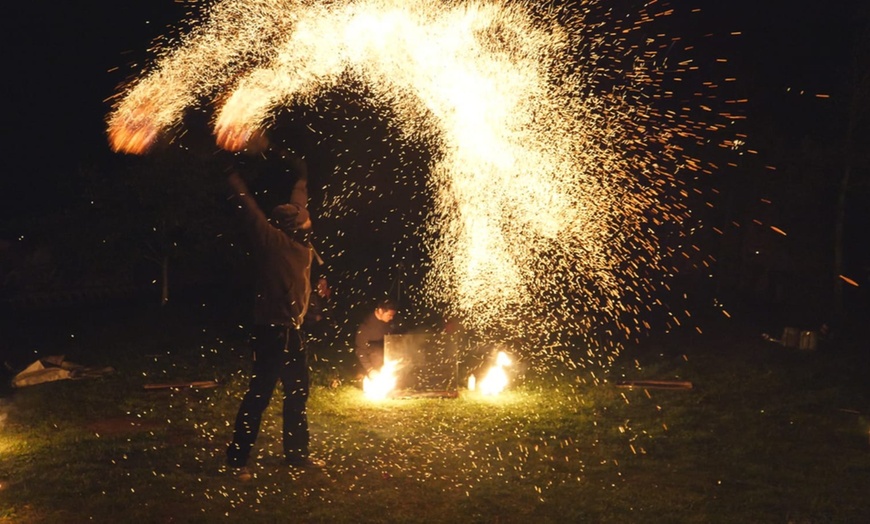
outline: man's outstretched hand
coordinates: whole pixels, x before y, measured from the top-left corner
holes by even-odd
[[[228,184],[235,194],[240,195],[246,194],[248,192],[248,188],[242,177],[238,173],[234,171],[228,177]]]

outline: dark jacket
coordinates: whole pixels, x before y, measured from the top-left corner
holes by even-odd
[[[285,223],[280,224],[284,231],[269,221],[249,192],[241,177],[234,175],[230,180],[250,238],[255,261],[255,286],[254,323],[260,325],[281,325],[299,328],[307,309],[311,290],[310,273],[313,256],[313,248],[302,233]],[[304,179],[299,184],[306,184]]]

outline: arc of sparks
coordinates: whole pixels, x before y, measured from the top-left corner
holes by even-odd
[[[650,126],[642,102],[619,96],[591,94],[593,64],[576,63],[581,43],[615,56],[615,44],[583,40],[582,9],[570,12],[507,0],[451,3],[429,0],[375,0],[318,2],[311,0],[220,1],[209,10],[203,22],[158,58],[155,68],[132,84],[120,97],[108,119],[108,137],[115,152],[145,154],[162,131],[177,124],[185,109],[218,92],[222,101],[213,123],[216,142],[228,151],[242,150],[277,107],[314,100],[325,89],[358,81],[368,88],[374,107],[387,107],[398,115],[404,133],[438,137],[439,156],[430,169],[430,184],[436,194],[426,237],[434,263],[425,283],[433,302],[446,302],[474,327],[528,330],[528,314],[540,330],[580,329],[572,318],[590,310],[612,319],[637,307],[621,301],[625,288],[650,290],[657,285],[637,269],[655,270],[661,258],[657,234],[647,215],[654,205],[658,215],[680,216],[686,208],[666,195],[679,165],[696,166],[666,144],[674,132],[660,121]],[[643,149],[642,140],[664,142],[666,147]],[[647,80],[645,71],[637,70],[635,79]],[[548,314],[553,305],[563,310],[557,315]]]

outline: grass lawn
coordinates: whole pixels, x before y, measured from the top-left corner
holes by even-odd
[[[18,344],[33,355],[66,354],[70,361],[96,367],[113,366],[115,373],[99,378],[60,381],[9,391],[0,400],[0,522],[444,522],[491,523],[530,522],[673,522],[870,523],[870,431],[867,357],[856,347],[806,352],[785,349],[733,328],[704,335],[672,335],[629,349],[596,386],[587,371],[554,379],[530,377],[496,399],[466,393],[455,399],[366,400],[355,383],[330,384],[334,372],[317,362],[309,408],[313,453],[328,463],[324,470],[292,470],[281,465],[279,402],[273,402],[266,414],[253,462],[256,474],[252,482],[239,482],[224,466],[224,452],[250,367],[238,329],[160,314],[143,317],[116,312],[56,326]],[[614,385],[620,378],[691,380],[691,390],[627,389]],[[220,383],[216,388],[145,390],[148,383],[215,379]]]

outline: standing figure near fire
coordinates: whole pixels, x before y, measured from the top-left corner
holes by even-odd
[[[307,208],[307,171],[303,162],[296,161],[298,176],[288,203],[274,206],[268,219],[251,194],[241,176],[234,172],[228,179],[239,207],[250,241],[255,271],[254,325],[251,332],[253,363],[251,379],[235,420],[233,439],[227,450],[228,465],[237,470],[240,479],[251,478],[247,463],[260,428],[262,415],[270,401],[278,380],[283,384],[283,430],[282,435],[284,458],[289,465],[308,466],[314,464],[309,455],[309,435],[306,407],[309,391],[309,375],[305,349],[300,329],[308,304],[311,289],[310,278],[313,250],[309,240],[312,225]]]
[[[397,305],[389,299],[385,299],[378,302],[373,312],[368,314],[359,327],[355,336],[355,351],[364,374],[368,376],[373,371],[380,370],[384,363],[384,342],[385,336],[391,334],[394,330],[392,322],[397,312]]]

